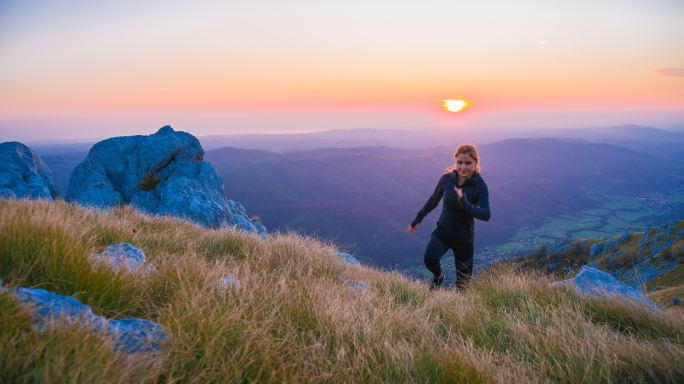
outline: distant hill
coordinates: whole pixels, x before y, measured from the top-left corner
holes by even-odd
[[[338,243],[367,263],[380,266],[403,268],[420,265],[424,247],[441,207],[427,217],[417,233],[409,236],[404,229],[432,192],[445,166],[451,164],[453,147],[441,145],[422,149],[402,149],[383,146],[371,146],[347,148],[334,147],[285,152],[275,152],[258,149],[224,148],[206,152],[206,160],[212,163],[224,180],[227,196],[242,202],[250,213],[260,216],[267,227],[276,230],[295,230]],[[615,145],[576,139],[548,139],[512,139],[480,145],[484,178],[490,186],[493,216],[489,223],[477,222],[476,241],[479,248],[504,242],[522,228],[532,228],[554,216],[599,207],[603,195],[647,196],[684,185],[684,163],[662,159],[660,152],[641,152]],[[85,152],[44,155],[43,159],[52,170],[57,189],[63,194],[72,168],[86,156]],[[652,222],[674,219],[672,213],[664,214]],[[684,214],[684,207],[673,206],[671,212]],[[496,252],[486,257],[498,257]]]
[[[53,176],[53,180],[58,191],[63,199],[67,192],[69,183],[69,178],[74,168],[82,161],[86,158],[88,151],[81,151],[79,152],[73,152],[50,154],[42,155],[43,161],[47,164],[51,171]]]
[[[55,144],[40,144],[25,143],[30,147],[35,150],[43,157],[49,155],[53,155],[75,153],[87,153],[89,150],[97,141],[90,142],[63,143]]]
[[[640,146],[645,143],[651,146],[655,144],[672,147],[684,143],[684,129],[666,131],[661,129],[630,124],[620,126],[570,129],[551,129],[517,130],[513,131],[490,129],[461,128],[457,130],[439,130],[423,128],[409,129],[340,129],[306,133],[262,134],[234,134],[197,136],[206,151],[227,147],[250,149],[258,149],[280,153],[330,147],[346,148],[368,146],[382,146],[417,150],[444,145],[451,142],[455,147],[458,143],[467,142],[481,145],[511,138],[568,138],[592,142],[600,142],[625,146],[638,151],[649,149]],[[70,142],[66,139],[57,141],[37,141],[24,143],[42,155],[87,151],[97,140]]]
[[[349,130],[337,129],[318,132],[293,134],[245,134],[223,135],[209,135],[200,137],[201,144],[206,150],[210,150],[227,147],[262,149],[274,152],[284,152],[308,150],[330,147],[346,148],[368,146],[383,146],[407,149],[417,149],[442,145],[445,142],[460,142],[466,140],[479,143],[496,139],[496,135],[481,133],[474,131],[465,132],[455,131],[451,132],[426,129],[413,130],[401,129],[359,129]]]
[[[225,179],[227,194],[243,202],[248,209],[263,217],[266,227],[301,231],[311,235],[333,240],[346,246],[365,262],[390,267],[403,267],[421,262],[423,248],[441,208],[437,208],[425,221],[417,234],[410,236],[405,233],[405,228],[433,191],[436,181],[452,159],[451,148],[417,151],[380,147],[318,149],[281,154],[263,151],[226,148],[207,152],[207,158]],[[537,224],[554,215],[596,206],[595,194],[644,194],[683,184],[682,170],[663,164],[657,167],[658,158],[612,145],[544,139],[514,139],[480,146],[484,177],[490,187],[494,219],[488,223],[477,222],[476,241],[479,246],[496,243],[509,237],[519,228]]]
[[[600,139],[626,141],[658,141],[671,140],[684,142],[684,136],[681,132],[664,130],[653,127],[643,126],[632,124],[625,124],[625,125],[605,127],[578,129],[552,129],[535,131],[531,131],[535,136],[562,137],[571,138]]]
[[[622,125],[620,126],[573,130],[569,129],[561,129],[538,131],[531,131],[530,135],[534,137],[573,138],[589,142],[612,144],[635,150],[662,159],[684,165],[684,131],[667,131],[655,128],[636,125]]]

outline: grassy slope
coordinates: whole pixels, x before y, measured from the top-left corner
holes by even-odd
[[[482,273],[465,292],[441,291],[429,293],[425,284],[362,266],[350,267],[338,260],[331,245],[292,234],[272,234],[266,241],[231,229],[207,230],[185,222],[141,215],[128,207],[101,213],[66,204],[0,200],[0,276],[6,285],[41,287],[77,297],[99,314],[114,317],[138,316],[160,322],[170,338],[160,354],[133,360],[111,350],[111,341],[73,326],[59,326],[41,334],[30,327],[30,315],[4,292],[0,296],[0,382],[416,382],[593,382],[656,381],[683,381],[684,325],[680,312],[669,310],[653,312],[613,300],[587,300],[564,288],[549,288],[547,277],[503,268]],[[140,247],[160,273],[142,277],[90,265],[86,256],[112,243],[126,241]],[[218,279],[229,272],[239,278],[241,289],[224,292],[217,288]],[[351,280],[369,281],[369,289],[350,288]]]

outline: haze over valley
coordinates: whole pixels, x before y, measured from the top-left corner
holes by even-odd
[[[205,157],[223,178],[227,196],[241,202],[272,231],[295,231],[335,243],[368,264],[420,274],[424,247],[441,208],[437,207],[422,223],[417,233],[410,235],[404,230],[432,192],[439,177],[452,161],[452,152],[458,142],[415,131],[397,131],[397,135],[384,135],[374,130],[334,131],[302,135],[236,135],[230,147],[231,135],[199,137],[207,151]],[[640,230],[684,215],[684,141],[684,135],[647,127],[621,126],[597,129],[551,131],[552,138],[512,138],[480,144],[483,175],[489,186],[493,217],[491,222],[476,222],[476,265],[485,265],[497,258],[525,254],[544,244],[588,235],[607,236],[622,230]],[[35,147],[52,170],[57,189],[62,193],[67,189],[69,173],[85,156],[88,143],[62,144]]]

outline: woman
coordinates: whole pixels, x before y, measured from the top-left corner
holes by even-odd
[[[454,153],[455,159],[455,164],[447,168],[445,174],[440,177],[434,192],[407,228],[408,233],[415,232],[423,218],[436,207],[443,197],[443,208],[435,229],[432,233],[424,254],[424,262],[427,267],[434,275],[430,289],[439,288],[444,279],[444,274],[441,268],[440,259],[449,249],[453,251],[456,263],[456,288],[463,288],[464,284],[470,277],[472,273],[474,246],[474,218],[486,221],[490,219],[490,211],[488,197],[488,187],[480,175],[480,166],[478,153],[474,145],[463,144],[459,146]]]

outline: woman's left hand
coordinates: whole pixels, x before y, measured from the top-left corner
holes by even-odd
[[[463,197],[463,193],[461,188],[455,187],[454,186],[454,191],[455,191],[459,199]]]

